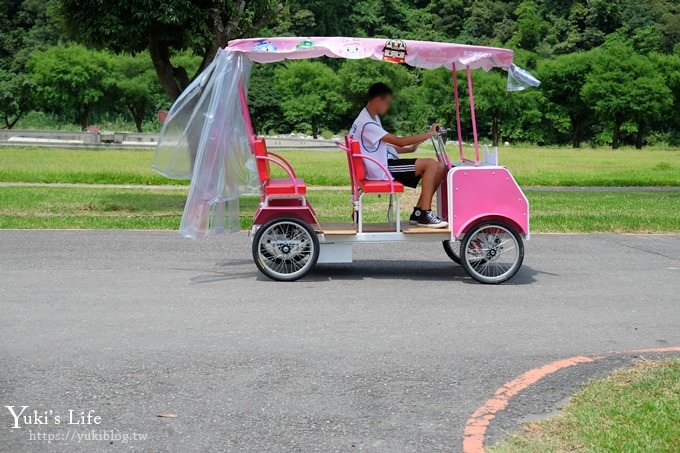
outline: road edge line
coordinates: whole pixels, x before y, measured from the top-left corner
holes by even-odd
[[[505,409],[508,405],[511,399],[522,391],[546,377],[562,369],[585,363],[591,363],[613,355],[624,354],[680,352],[680,346],[669,346],[671,347],[637,349],[626,351],[614,351],[600,355],[582,355],[561,359],[527,371],[516,378],[506,383],[497,389],[493,397],[489,399],[481,406],[473,412],[466,422],[463,437],[462,453],[483,453],[486,433],[491,421],[496,417],[497,413]]]

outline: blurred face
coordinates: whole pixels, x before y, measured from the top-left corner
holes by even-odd
[[[376,113],[381,116],[386,114],[390,108],[393,97],[392,95],[387,95],[383,96],[379,96],[370,101],[373,104],[373,108]]]

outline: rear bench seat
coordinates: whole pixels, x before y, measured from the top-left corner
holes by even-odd
[[[303,179],[297,177],[294,170],[288,161],[281,156],[267,151],[264,138],[257,138],[254,143],[255,152],[260,183],[265,197],[274,196],[304,196],[306,193],[306,185]],[[270,178],[270,162],[283,169],[289,178]]]

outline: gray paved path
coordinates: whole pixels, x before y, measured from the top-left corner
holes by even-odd
[[[680,235],[536,235],[527,245],[525,266],[510,284],[484,287],[467,279],[462,269],[449,262],[438,244],[357,247],[354,265],[322,266],[306,280],[290,284],[276,283],[260,278],[251,260],[249,243],[244,232],[200,243],[182,239],[170,232],[79,231],[0,231],[0,405],[20,405],[62,416],[62,423],[11,429],[12,416],[0,407],[0,451],[115,451],[131,449],[147,451],[325,451],[459,451],[465,420],[501,385],[525,371],[561,357],[680,344]],[[631,356],[618,356],[595,364],[563,371],[519,396],[490,428],[488,441],[494,441],[526,417],[544,416],[584,381],[628,362]],[[93,429],[149,436],[144,441],[71,440],[47,443],[30,434],[82,436]],[[101,425],[65,425],[68,409],[101,415]],[[159,413],[175,414],[177,418],[158,418]]]

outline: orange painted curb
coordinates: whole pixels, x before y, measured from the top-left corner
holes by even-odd
[[[516,378],[506,383],[495,392],[494,397],[488,400],[472,414],[466,423],[463,439],[463,453],[483,453],[485,436],[489,425],[499,412],[506,408],[510,399],[531,385],[551,374],[565,368],[580,364],[593,362],[601,359],[609,355],[621,354],[680,352],[680,345],[671,347],[639,349],[621,352],[613,352],[605,355],[579,356],[558,360],[528,371]]]

